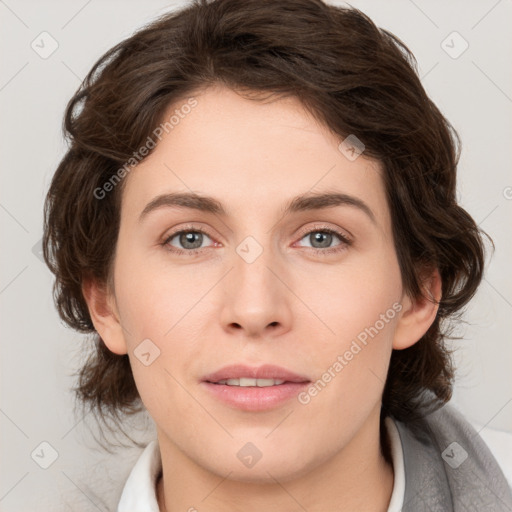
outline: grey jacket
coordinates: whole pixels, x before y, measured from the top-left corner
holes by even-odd
[[[461,414],[448,404],[440,409],[415,422],[405,424],[395,420],[401,440],[404,455],[405,475],[406,480],[403,512],[512,512],[512,492],[502,471],[487,446],[475,430]]]

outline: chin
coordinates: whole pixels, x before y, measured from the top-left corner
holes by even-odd
[[[202,465],[205,469],[220,476],[225,479],[229,474],[229,480],[246,483],[252,483],[261,485],[268,484],[275,484],[276,480],[280,482],[284,482],[297,479],[307,474],[314,469],[315,465],[312,460],[309,463],[303,459],[298,462],[295,454],[290,456],[288,461],[285,454],[276,450],[271,458],[267,458],[263,454],[260,459],[252,465],[252,467],[241,462],[235,452],[233,461],[222,465],[215,464],[211,465]]]

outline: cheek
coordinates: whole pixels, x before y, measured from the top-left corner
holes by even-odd
[[[315,286],[309,281],[305,282],[302,294],[307,294],[309,303],[322,322],[314,321],[322,335],[316,337],[308,349],[312,355],[313,372],[320,381],[318,388],[329,387],[329,392],[323,394],[325,399],[339,400],[340,393],[347,396],[349,400],[358,400],[366,396],[380,394],[385,381],[392,348],[393,337],[401,308],[401,281],[398,263],[391,257],[377,260],[360,260],[355,264],[335,269],[328,275],[323,275],[315,280]]]
[[[193,272],[191,264],[183,270],[176,266],[166,265],[164,249],[155,251],[149,256],[137,248],[136,244],[129,245],[120,241],[115,268],[115,281],[116,297],[120,316],[125,328],[125,336],[130,339],[130,344],[138,343],[146,337],[163,340],[167,332],[179,321],[186,316],[187,312],[203,293],[204,283],[201,279],[205,279]]]
[[[316,275],[314,279],[304,276],[302,283],[301,296],[307,297],[307,303],[317,315],[319,320],[318,325],[325,324],[322,330],[325,334],[323,338],[328,346],[332,344],[332,339],[337,339],[342,344],[357,337],[361,333],[377,324],[377,329],[382,330],[382,323],[381,318],[383,314],[386,327],[394,323],[396,312],[392,305],[401,299],[401,281],[399,268],[397,262],[389,259],[380,262],[364,258],[350,264],[332,268]]]
[[[151,264],[149,259],[143,252],[137,252],[136,246],[127,247],[120,242],[115,268],[115,287],[117,304],[130,359],[134,379],[143,403],[154,417],[164,417],[171,412],[170,404],[181,403],[181,407],[187,409],[190,404],[177,381],[183,381],[181,368],[197,358],[197,346],[189,341],[195,339],[194,329],[197,324],[197,311],[202,312],[200,303],[190,311],[204,292],[201,279],[192,270],[184,272],[166,266],[160,261],[156,264]]]

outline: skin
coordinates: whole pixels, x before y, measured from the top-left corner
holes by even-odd
[[[160,141],[154,151],[127,176],[122,198],[121,221],[114,266],[115,291],[105,291],[99,282],[85,282],[83,289],[96,329],[112,353],[128,354],[139,394],[156,424],[163,465],[163,479],[158,483],[159,510],[256,511],[387,510],[393,486],[393,471],[380,452],[379,419],[382,393],[392,349],[403,349],[417,342],[433,322],[438,308],[430,301],[412,300],[404,291],[392,237],[391,220],[379,163],[362,156],[351,162],[337,147],[341,140],[307,113],[295,97],[257,103],[218,85],[195,95],[198,105]],[[230,363],[275,364],[317,381],[364,329],[375,324],[396,302],[402,309],[307,405],[293,399],[272,410],[257,412],[242,411],[219,402],[200,386],[202,377]],[[192,191],[217,198],[228,212],[226,217],[184,208],[161,207],[138,220],[147,203],[162,193]],[[374,214],[374,221],[357,207],[346,205],[281,215],[288,200],[306,192],[343,192],[364,201]],[[187,250],[177,235],[165,247],[165,240],[179,229],[205,230],[201,252],[194,256],[170,252],[169,247]],[[133,354],[138,345],[147,337],[160,349],[160,356],[147,367]],[[235,249],[248,235],[257,240],[264,252],[250,264]],[[250,469],[242,464],[236,454],[248,441],[256,445],[263,457]],[[335,235],[325,249],[313,236],[326,228],[337,230],[352,240],[349,246]],[[425,282],[425,291],[440,299],[440,281],[437,271]]]

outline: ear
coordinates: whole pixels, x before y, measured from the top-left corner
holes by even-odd
[[[393,345],[393,349],[398,350],[408,348],[416,343],[427,331],[435,320],[438,310],[438,304],[441,298],[442,292],[442,284],[439,272],[436,268],[423,280],[422,292],[423,296],[416,299],[404,295],[402,302],[403,307],[400,318],[397,323]]]
[[[111,352],[121,355],[127,353],[127,349],[123,331],[119,318],[113,294],[107,289],[107,285],[99,284],[95,279],[86,279],[82,286],[82,292],[86,301],[92,321],[96,330],[105,344]]]

